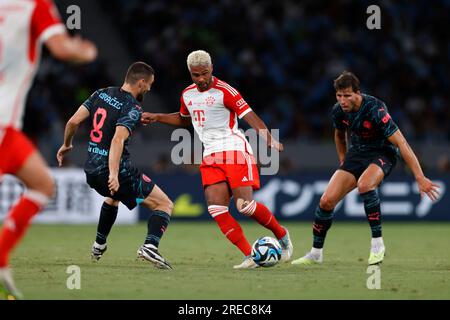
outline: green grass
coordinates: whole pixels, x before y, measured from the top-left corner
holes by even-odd
[[[324,253],[324,264],[305,267],[280,264],[272,268],[261,268],[250,270],[233,270],[232,266],[240,262],[242,258],[238,250],[227,241],[213,222],[191,223],[172,221],[161,243],[160,250],[173,266],[175,270],[160,270],[145,262],[135,260],[136,252],[146,233],[146,225],[124,226],[114,226],[108,241],[108,250],[99,263],[90,262],[90,249],[96,232],[95,226],[47,225],[33,225],[23,242],[13,254],[11,263],[18,286],[29,299],[242,299],[450,299],[450,223],[403,223],[385,222],[383,230],[387,254],[381,270],[381,290],[369,290],[366,286],[368,275],[366,262],[369,254],[370,230],[367,223],[349,223],[335,222],[328,236]],[[311,222],[287,223],[294,243],[294,257],[297,258],[309,250],[311,243]],[[67,268],[71,265],[78,265],[81,269],[81,290],[70,290],[66,288]],[[254,223],[243,223],[243,228],[249,241],[271,233]]]

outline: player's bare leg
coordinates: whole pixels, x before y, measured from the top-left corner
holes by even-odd
[[[107,249],[107,245],[106,241],[108,236],[115,221],[117,216],[118,208],[120,202],[111,198],[106,197],[103,204],[101,208],[99,220],[97,228],[97,235],[91,250],[91,257],[93,261],[99,261]]]
[[[54,189],[54,183],[46,163],[38,151],[34,151],[14,175],[25,184],[26,188],[24,193],[8,214],[3,225],[0,235],[0,289],[8,299],[21,298],[21,293],[15,288],[9,267],[9,254],[22,238],[24,236],[32,218],[45,206],[53,195]]]
[[[137,250],[138,258],[146,260],[154,264],[157,268],[164,269],[172,269],[172,267],[164,258],[158,250],[159,243],[168,226],[173,208],[173,203],[165,193],[156,185],[155,185],[152,191],[143,202],[142,205],[147,208],[152,210],[153,212],[148,221],[148,232],[144,244]]]
[[[216,222],[222,232],[227,238],[232,243],[244,254],[245,258],[242,264],[234,266],[235,269],[254,268],[256,265],[251,258],[251,246],[246,238],[240,225],[232,216],[229,212],[229,204],[231,196],[230,190],[228,184],[224,181],[222,181],[205,187],[205,198],[208,206],[208,210],[211,216]]]
[[[377,191],[378,187],[385,177],[383,170],[377,165],[372,163],[362,174],[357,183],[358,191],[363,200],[366,215],[371,228],[372,237],[371,242],[371,248],[368,263],[369,265],[382,263],[385,253],[385,247],[383,241],[382,234],[381,221],[380,200]]]
[[[321,198],[315,214],[315,220],[313,224],[313,246],[310,252],[309,252],[304,256],[293,261],[292,264],[306,265],[316,263],[321,263],[323,260],[323,245],[327,232],[331,226],[333,217],[333,211],[338,202],[344,198],[346,194],[347,194],[357,186],[356,177],[352,174],[343,170],[337,170],[332,176],[324,193]]]
[[[276,238],[278,239],[283,250],[281,261],[286,262],[290,260],[293,250],[293,246],[287,228],[281,226],[275,217],[264,204],[257,202],[253,199],[253,190],[251,186],[241,186],[232,190],[238,210],[243,214],[250,217],[266,228],[272,231]]]
[[[204,192],[206,201],[208,205],[208,206],[213,205],[217,205],[228,206],[231,198],[230,190],[227,183],[224,181],[210,185],[206,186]]]

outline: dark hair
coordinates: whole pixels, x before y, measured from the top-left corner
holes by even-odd
[[[340,90],[344,90],[351,87],[354,93],[360,90],[360,82],[359,80],[352,72],[344,71],[339,77],[334,80],[334,87],[336,91]]]
[[[154,69],[150,66],[147,64],[143,62],[135,62],[128,68],[127,73],[125,78],[125,82],[131,84],[135,84],[138,80],[143,79],[148,79],[150,76],[155,74]]]

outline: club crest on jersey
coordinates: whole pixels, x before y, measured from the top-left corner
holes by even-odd
[[[212,96],[208,96],[205,100],[207,106],[210,106],[214,104],[215,100],[216,99]]]
[[[371,129],[372,127],[372,126],[371,122],[366,120],[366,121],[363,122],[363,127],[367,129]]]
[[[140,117],[140,115],[138,111],[136,110],[131,110],[128,114],[130,118],[134,121],[138,120]]]

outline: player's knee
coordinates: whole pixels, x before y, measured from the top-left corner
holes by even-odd
[[[106,197],[104,201],[107,204],[111,206],[118,207],[120,202],[120,201],[112,199],[113,198]]]
[[[171,215],[173,210],[174,206],[173,202],[168,198],[167,201],[167,210],[166,212],[170,215]]]
[[[336,200],[326,195],[323,195],[320,200],[319,206],[324,210],[330,211],[328,210],[333,210],[336,204]]]
[[[236,207],[240,212],[248,205],[250,201],[245,201],[245,200],[241,198],[237,198],[239,199],[236,199]]]
[[[245,215],[249,216],[253,215],[253,214],[256,209],[256,204],[255,200],[249,200],[238,199],[236,202],[236,206],[239,212]]]
[[[155,209],[154,210],[162,211],[167,213],[170,216],[172,213],[174,206],[173,202],[168,198],[163,198],[165,199],[161,199],[157,204]]]
[[[376,187],[367,182],[363,180],[359,180],[357,184],[358,191],[360,194],[365,193],[370,191],[375,190]]]
[[[50,199],[53,198],[53,197],[55,193],[55,183],[52,177],[50,175],[43,179],[39,185],[34,188],[37,191],[43,194]]]

